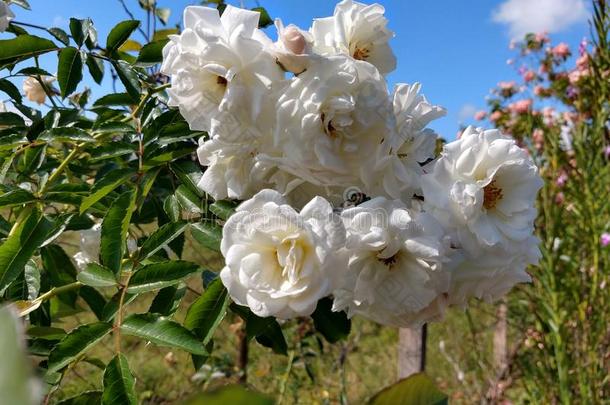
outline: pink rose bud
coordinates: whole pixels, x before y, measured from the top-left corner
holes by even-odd
[[[281,40],[284,45],[286,49],[297,55],[303,54],[307,46],[307,42],[305,37],[297,27],[293,26],[288,26],[281,34]]]
[[[495,111],[489,116],[490,121],[495,122],[499,120],[502,116],[502,115],[501,111]]]
[[[535,79],[536,77],[535,71],[529,70],[523,74],[524,81],[529,82]]]

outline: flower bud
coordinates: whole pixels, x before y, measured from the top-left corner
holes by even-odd
[[[301,32],[296,26],[291,25],[286,28],[280,35],[280,39],[284,45],[287,50],[297,55],[302,55],[305,51],[307,46],[307,42],[305,36]]]

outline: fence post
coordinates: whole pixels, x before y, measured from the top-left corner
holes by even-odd
[[[402,379],[414,374],[425,370],[426,356],[427,325],[424,325],[420,328],[399,328],[398,358],[398,378]]]

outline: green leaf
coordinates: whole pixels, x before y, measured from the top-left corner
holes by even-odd
[[[89,263],[86,268],[77,275],[77,280],[86,285],[93,287],[104,287],[115,286],[117,285],[117,281],[114,273],[109,269],[96,263]]]
[[[170,29],[164,29],[155,31],[155,32],[152,39],[154,42],[160,41],[168,38],[169,35],[174,35],[179,33],[179,30],[176,28],[172,28]]]
[[[198,184],[201,179],[203,175],[202,171],[199,165],[192,161],[188,160],[189,161],[185,161],[175,162],[171,163],[170,168],[175,175],[180,179],[181,183],[187,187],[191,192],[199,196],[203,196],[203,192],[199,189]]]
[[[220,279],[216,279],[209,284],[203,294],[192,303],[187,312],[184,322],[184,326],[195,333],[202,341],[205,346],[210,341],[216,329],[224,317],[229,303],[227,291]]]
[[[37,201],[36,197],[29,192],[25,190],[19,188],[0,195],[0,207],[8,207],[21,205]]]
[[[61,401],[57,402],[57,405],[85,405],[98,404],[101,402],[102,392],[100,391],[87,391],[72,397],[65,399]]]
[[[112,324],[105,322],[98,322],[77,327],[73,330],[55,346],[49,355],[48,364],[48,372],[55,372],[60,370],[69,364],[78,357],[90,349],[103,339],[112,329]]]
[[[133,69],[130,64],[124,61],[121,60],[117,61],[113,61],[113,66],[115,67],[116,71],[128,94],[131,96],[133,100],[139,100],[141,89],[137,74]]]
[[[119,51],[124,52],[132,52],[139,51],[142,49],[142,45],[138,42],[134,40],[129,39],[123,43],[119,48]]]
[[[202,269],[198,266],[200,265],[180,260],[167,261],[149,264],[142,267],[131,277],[127,291],[133,294],[156,290],[178,283],[184,278]]]
[[[150,67],[162,62],[163,58],[162,51],[165,46],[169,41],[169,39],[163,39],[163,40],[152,42],[145,45],[141,50],[136,61],[136,66],[143,67]]]
[[[122,293],[122,289],[114,295],[108,301],[104,307],[101,314],[101,320],[109,322],[114,318],[118,310],[121,297]],[[126,294],[123,301],[123,307],[127,306],[130,303],[139,295],[136,294]]]
[[[75,91],[82,78],[82,59],[80,53],[76,48],[70,47],[66,47],[59,52],[58,72],[57,76],[62,98],[64,98]]]
[[[104,76],[104,64],[102,60],[98,58],[88,55],[86,60],[86,64],[88,68],[89,72],[91,76],[97,84],[101,84]]]
[[[129,94],[125,93],[111,93],[113,94],[108,94],[102,97],[95,101],[93,105],[97,107],[98,106],[127,106],[133,104],[133,100]]]
[[[24,75],[34,76],[38,75],[43,76],[53,76],[52,74],[45,70],[38,67],[37,67],[31,66],[33,67],[27,67],[20,70],[19,70],[17,74]]]
[[[65,45],[68,46],[69,44],[69,37],[67,33],[63,30],[59,28],[53,27],[47,30],[50,34]]]
[[[79,128],[73,127],[57,127],[45,131],[40,135],[38,139],[46,141],[50,141],[69,142],[73,143],[88,142],[95,142],[95,138],[94,138],[87,132]]]
[[[337,312],[332,312],[332,299],[327,297],[319,300],[315,311],[311,316],[314,321],[314,325],[317,331],[321,333],[329,343],[333,343],[346,338],[349,334],[351,330],[351,321],[347,318],[347,314],[343,311]]]
[[[0,247],[0,291],[2,291],[24,271],[25,266],[32,255],[42,244],[46,239],[49,233],[53,228],[53,223],[50,221],[37,210],[33,209],[21,212],[19,224],[13,228],[5,241]]]
[[[82,202],[80,208],[80,213],[83,213],[101,199],[131,178],[135,172],[130,169],[118,169],[108,173],[95,183],[89,196],[85,197]]]
[[[0,62],[5,63],[14,60],[18,60],[25,59],[52,51],[58,49],[57,45],[50,40],[30,35],[20,35],[13,39],[5,40],[0,40]]]
[[[19,115],[15,113],[11,112],[0,112],[0,125],[7,126],[24,126],[25,124],[23,118]]]
[[[140,22],[136,20],[127,20],[119,23],[111,30],[107,38],[106,44],[107,42],[106,48],[108,52],[111,52],[118,49],[130,36],[139,26]]]
[[[99,320],[103,320],[104,310],[107,303],[103,295],[94,288],[84,285],[79,290],[79,294],[83,300],[87,303],[91,310]]]
[[[14,4],[19,6],[27,10],[31,10],[31,8],[28,1],[26,0],[13,0],[9,1],[10,4]]]
[[[32,326],[26,332],[28,336],[33,337],[39,338],[45,340],[60,340],[66,336],[66,332],[61,328],[41,326]]]
[[[74,18],[70,18],[69,27],[73,38],[76,43],[81,47],[85,41],[88,37],[90,32],[90,27],[92,26],[92,22],[89,18],[81,20]]]
[[[152,314],[132,314],[126,318],[121,326],[121,331],[125,334],[135,336],[149,341],[159,346],[164,346],[178,348],[197,355],[204,355],[208,354],[205,347],[192,332],[177,323],[157,316]]]
[[[196,241],[203,246],[207,248],[215,251],[220,252],[220,243],[222,239],[222,228],[218,225],[207,222],[201,223],[195,223],[191,224],[191,234]]]
[[[20,103],[22,102],[22,98],[21,94],[19,90],[13,83],[6,79],[0,79],[0,91],[4,92],[14,100]]]
[[[177,310],[181,301],[185,294],[186,290],[186,285],[182,283],[164,288],[157,293],[150,306],[148,312],[159,314],[163,316],[172,316]]]
[[[273,405],[274,401],[264,395],[246,388],[240,385],[232,385],[228,386],[225,386],[216,390],[199,394],[184,404],[187,405],[223,405],[227,404],[238,405]]]
[[[59,287],[75,282],[77,272],[70,258],[62,248],[58,245],[49,245],[41,248],[41,257],[45,273],[52,286]],[[60,300],[73,307],[77,298],[77,293],[74,291],[70,291],[59,295]]]
[[[439,390],[431,379],[425,373],[417,373],[390,386],[379,392],[369,401],[369,405],[444,405],[448,404],[448,397]]]
[[[219,200],[210,205],[210,211],[214,214],[221,219],[226,220],[232,215],[239,204],[240,203],[236,201],[226,200]]]
[[[180,220],[181,214],[181,208],[178,200],[175,195],[169,195],[165,200],[163,204],[163,209],[164,211],[171,221],[176,222]]]
[[[32,387],[35,382],[33,378],[29,360],[24,351],[24,340],[22,334],[22,322],[14,316],[13,312],[5,306],[0,309],[0,353],[2,353],[2,360],[0,363],[0,390],[3,404],[32,404],[40,402]]]
[[[175,222],[166,224],[157,229],[141,246],[139,254],[140,262],[151,256],[164,246],[165,246],[184,232],[188,224],[183,221],[179,222]]]
[[[252,8],[252,11],[260,12],[259,23],[258,27],[261,28],[265,28],[273,24],[273,20],[270,16],[267,11],[264,7],[254,7],[256,8]]]
[[[137,401],[135,389],[135,379],[132,374],[126,358],[123,354],[119,353],[110,361],[104,372],[103,381],[104,389],[102,397],[102,404],[107,405],[121,404],[130,405],[137,405]]]
[[[101,263],[116,273],[120,272],[121,266],[121,261],[123,257],[128,228],[134,208],[136,195],[135,190],[130,190],[120,195],[112,204],[103,220],[101,230],[101,242],[100,253]]]
[[[200,197],[196,193],[192,192],[189,188],[184,185],[180,185],[176,190],[175,195],[183,209],[189,214],[200,214],[202,211],[200,206],[201,204]]]

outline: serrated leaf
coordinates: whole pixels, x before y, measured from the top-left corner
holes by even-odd
[[[24,126],[25,124],[23,117],[15,113],[11,112],[0,112],[0,125],[5,126]]]
[[[129,39],[123,43],[119,48],[119,51],[124,52],[132,52],[139,51],[142,49],[142,45],[137,41]]]
[[[95,138],[94,138],[87,132],[79,128],[73,127],[57,127],[45,131],[40,135],[38,139],[46,141],[50,141],[69,142],[73,143],[90,142],[95,142]]]
[[[120,60],[118,61],[113,61],[113,65],[115,68],[118,76],[125,88],[127,92],[132,98],[134,100],[138,100],[140,96],[141,88],[138,78],[137,73],[133,69],[130,64],[124,61]]]
[[[103,295],[94,288],[84,285],[79,290],[79,294],[81,297],[87,304],[91,310],[99,320],[103,320],[103,312],[105,308],[107,303]]]
[[[122,294],[122,289],[114,295],[109,299],[102,311],[101,320],[109,322],[114,318],[118,310],[119,306],[120,299]],[[139,295],[135,294],[126,294],[123,301],[123,308],[133,301]]]
[[[439,390],[431,379],[425,373],[416,373],[386,388],[378,393],[369,401],[369,405],[409,405],[413,404],[430,405],[444,405],[448,404],[448,397]]]
[[[75,91],[82,78],[82,59],[80,53],[76,48],[70,47],[66,47],[59,52],[58,72],[57,76],[62,98],[64,98]]]
[[[135,379],[132,374],[125,356],[119,353],[110,361],[104,372],[103,381],[104,389],[102,397],[102,404],[107,405],[123,404],[128,405],[133,405],[137,404],[135,388]]]
[[[175,195],[169,195],[165,200],[163,204],[163,209],[165,213],[171,221],[176,222],[180,220],[181,208],[178,200]]]
[[[314,321],[314,325],[317,331],[321,333],[329,343],[334,343],[349,336],[351,329],[351,322],[346,313],[342,311],[338,312],[332,312],[332,299],[328,298],[324,298],[319,300],[315,311],[311,316]]]
[[[229,298],[226,289],[219,278],[210,283],[202,295],[195,300],[188,309],[184,322],[184,326],[188,329],[194,332],[197,337],[206,345],[211,339],[216,329],[224,317],[229,303]]]
[[[135,172],[130,169],[118,169],[108,173],[96,182],[91,190],[89,196],[85,197],[82,202],[80,208],[80,213],[83,213],[101,199],[131,178]]]
[[[133,104],[133,100],[129,94],[125,93],[111,93],[113,94],[108,94],[100,98],[94,102],[93,106],[127,106]]]
[[[64,285],[70,284],[76,281],[76,269],[70,258],[62,248],[58,245],[49,245],[41,248],[41,256],[43,267],[48,280],[53,287],[60,287]],[[77,298],[77,294],[74,290],[59,295],[60,300],[73,307]]]
[[[20,214],[25,216],[18,226],[11,230],[11,233],[0,247],[0,291],[2,291],[23,272],[26,264],[35,251],[40,247],[47,237],[49,232],[53,229],[53,224],[37,210],[33,209]]]
[[[92,23],[89,18],[80,20],[75,18],[70,18],[69,26],[72,36],[74,40],[79,46],[79,47],[83,45],[89,35],[90,29]]]
[[[183,209],[190,214],[200,214],[202,211],[200,205],[200,197],[184,185],[180,185],[176,190],[175,195]]]
[[[58,49],[57,45],[50,40],[31,35],[20,35],[13,39],[5,40],[0,40],[0,62],[6,63],[12,60],[20,60],[25,59],[52,51]]]
[[[193,193],[199,196],[203,196],[203,192],[199,189],[198,184],[201,179],[203,175],[202,171],[199,165],[192,161],[181,161],[171,163],[170,168],[175,175],[180,179],[181,183],[187,187]]]
[[[52,27],[47,30],[50,34],[65,45],[68,46],[69,44],[69,37],[67,33],[63,30],[59,28],[55,27]]]
[[[185,221],[175,222],[166,224],[157,229],[154,233],[150,235],[142,245],[139,254],[140,262],[146,259],[168,244],[173,240],[183,233],[188,225]]]
[[[98,58],[88,55],[86,60],[86,64],[88,68],[89,72],[91,76],[97,84],[101,84],[104,76],[104,64],[102,60]]]
[[[207,248],[215,251],[220,252],[220,243],[222,239],[222,228],[215,224],[205,222],[203,223],[193,223],[190,228],[191,234],[196,241],[203,246]]]
[[[77,280],[86,285],[93,287],[103,287],[116,286],[117,282],[115,274],[109,269],[96,263],[88,263],[85,269],[77,274]]]
[[[106,48],[108,52],[118,49],[130,36],[139,26],[140,22],[136,20],[127,20],[119,23],[111,30],[107,38],[106,44],[107,42]]]
[[[132,275],[127,291],[128,293],[135,294],[159,289],[176,284],[184,278],[189,276],[202,269],[197,264],[180,260],[174,260],[149,264],[142,267]]]
[[[0,195],[0,207],[8,207],[26,204],[28,203],[37,201],[37,198],[29,192],[25,190],[21,189],[16,189]]]
[[[103,220],[101,230],[101,242],[100,253],[101,263],[116,273],[120,272],[121,266],[121,261],[123,257],[128,228],[134,208],[136,195],[135,190],[130,190],[120,195],[112,204]]]
[[[48,372],[55,372],[60,370],[69,364],[79,356],[89,350],[104,338],[112,329],[112,324],[105,322],[98,322],[77,327],[73,330],[55,346],[49,355],[48,364]]]
[[[148,312],[159,314],[163,316],[172,316],[177,310],[181,301],[185,294],[186,290],[186,285],[182,283],[164,288],[157,293],[150,306]]]
[[[21,94],[19,90],[13,83],[6,79],[0,79],[0,91],[4,92],[14,100],[20,103],[22,102],[22,98]]]
[[[218,217],[224,220],[226,220],[234,213],[236,209],[240,202],[229,200],[219,200],[210,205],[209,209],[213,213]]]
[[[157,41],[146,44],[141,50],[136,61],[136,65],[140,67],[150,67],[162,62],[163,58],[162,51],[165,46],[169,41],[169,39],[164,39]]]
[[[121,326],[122,333],[142,338],[147,340],[159,346],[164,346],[178,348],[197,355],[204,355],[208,354],[205,347],[192,332],[177,323],[157,316],[152,314],[132,314],[126,318]]]

